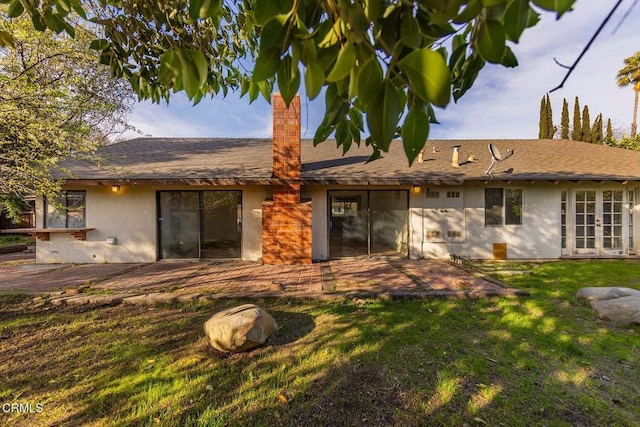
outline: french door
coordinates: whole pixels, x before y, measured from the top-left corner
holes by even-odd
[[[408,190],[365,190],[359,191],[349,190],[347,191],[329,191],[328,199],[329,205],[329,256],[333,258],[339,257],[401,255],[408,256]]]
[[[574,241],[576,254],[611,255],[624,253],[625,239],[629,239],[625,232],[625,219],[624,212],[629,200],[625,190],[606,190],[587,189],[574,191]]]
[[[237,258],[241,257],[242,214],[241,191],[159,191],[158,195],[159,247],[159,258],[164,259],[188,259]]]

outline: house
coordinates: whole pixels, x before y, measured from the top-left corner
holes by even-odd
[[[62,203],[68,210],[58,210],[44,199],[37,202],[37,263],[105,263],[154,262],[158,260],[232,258],[270,263],[305,263],[339,257],[366,256],[397,256],[413,258],[448,258],[451,253],[472,258],[551,259],[566,256],[628,256],[638,253],[638,201],[640,184],[640,152],[566,140],[429,140],[420,160],[409,168],[400,142],[392,144],[390,152],[377,161],[365,164],[371,152],[367,147],[353,147],[346,155],[329,140],[314,148],[311,141],[300,141],[300,102],[296,99],[289,110],[277,94],[273,102],[273,139],[231,139],[140,138],[103,147],[99,152],[103,160],[100,167],[78,162],[67,164],[74,177],[66,181]],[[513,156],[499,156],[511,149]],[[493,157],[502,161],[492,166]]]

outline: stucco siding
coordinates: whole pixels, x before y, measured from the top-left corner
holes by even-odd
[[[92,186],[86,188],[86,227],[95,229],[88,232],[86,241],[80,241],[66,233],[50,233],[50,241],[38,240],[36,248],[36,263],[124,263],[155,262],[158,258],[157,201],[157,190],[199,190],[195,188],[165,187],[161,188],[123,185],[121,193],[113,193],[110,186]],[[243,198],[242,259],[254,261],[260,259],[262,255],[261,233],[262,221],[261,203],[272,194],[267,187],[250,186],[252,187],[215,188],[207,187],[202,190],[222,189],[242,190]],[[44,206],[41,199],[37,203],[37,227],[42,228],[44,224]],[[117,244],[108,243],[107,238],[116,237]]]
[[[471,184],[455,187],[423,187],[420,193],[412,193],[410,214],[412,248],[410,258],[447,258],[452,254],[481,259],[493,259],[493,243],[503,243],[507,245],[507,257],[511,259],[524,258],[556,258],[560,256],[560,191],[551,184],[529,185],[501,185],[497,183],[489,186],[504,188],[519,188],[523,189],[522,225],[485,226],[485,209],[484,190],[487,186],[480,184]],[[460,192],[460,198],[448,199],[446,194],[452,192]],[[429,232],[440,232],[439,237],[430,238]],[[437,192],[437,198],[427,197],[428,192]],[[449,231],[455,231],[454,238],[447,235]]]
[[[154,262],[157,257],[156,201],[154,189],[134,186],[123,186],[123,192],[113,193],[109,186],[96,186],[86,188],[86,227],[96,229],[88,232],[86,241],[80,241],[67,234],[50,233],[50,241],[37,241],[36,258],[37,263],[109,263]],[[38,211],[38,226],[43,226],[42,203],[40,200]],[[117,244],[107,243],[107,237],[116,237]]]

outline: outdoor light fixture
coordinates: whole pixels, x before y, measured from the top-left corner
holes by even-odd
[[[112,192],[117,193],[121,192],[121,186],[119,184],[115,184],[111,186]]]
[[[421,187],[418,185],[413,185],[411,189],[412,192],[415,193],[419,193],[421,191]]]

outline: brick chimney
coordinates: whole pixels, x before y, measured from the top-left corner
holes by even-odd
[[[275,93],[272,100],[273,116],[273,177],[278,179],[287,180],[296,180],[300,179],[301,159],[300,132],[300,96],[296,95],[288,109],[283,98],[279,93]]]
[[[272,147],[273,157],[272,176],[275,182],[272,187],[273,199],[262,203],[262,260],[264,264],[304,264],[312,262],[311,230],[311,202],[301,203],[300,191],[301,157],[300,124],[300,101],[299,96],[294,97],[288,109],[280,94],[275,93],[272,100],[273,116],[273,138]]]

